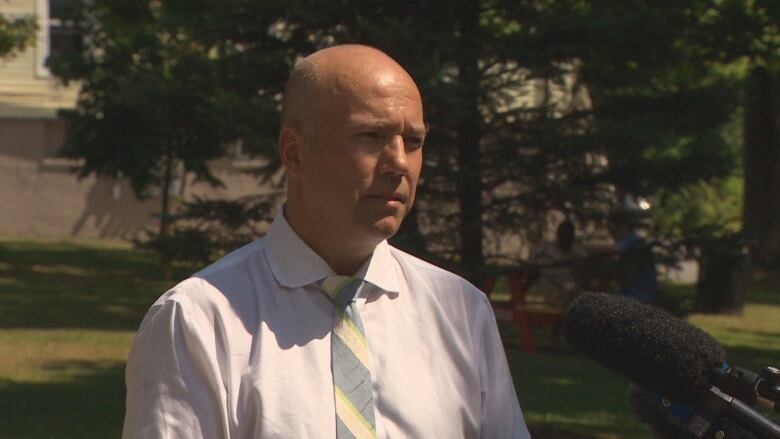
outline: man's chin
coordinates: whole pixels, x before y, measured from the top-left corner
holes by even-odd
[[[388,217],[380,220],[374,223],[372,227],[374,233],[378,239],[383,240],[388,239],[397,233],[400,227],[402,219],[397,218],[393,217]]]

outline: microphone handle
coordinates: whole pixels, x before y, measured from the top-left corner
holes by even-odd
[[[780,439],[780,427],[754,410],[743,402],[722,392],[713,385],[702,403],[688,422],[688,430],[698,438],[739,437],[762,439]],[[732,434],[718,435],[717,431],[738,433],[736,436]]]

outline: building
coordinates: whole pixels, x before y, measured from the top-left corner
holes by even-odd
[[[61,50],[72,50],[79,47],[80,36],[70,31],[58,17],[71,1],[65,0],[5,0],[0,3],[0,14],[7,17],[34,16],[39,24],[36,44],[15,56],[0,60],[0,237],[24,237],[54,239],[87,238],[125,239],[136,237],[144,227],[155,227],[160,206],[159,193],[144,201],[137,200],[126,181],[120,178],[97,178],[92,176],[79,180],[74,172],[80,163],[74,160],[61,158],[57,154],[65,139],[66,124],[58,115],[58,109],[74,108],[78,94],[78,85],[65,87],[49,73],[45,61],[51,52]],[[245,172],[253,166],[253,162],[242,157],[238,148],[235,155],[213,164],[214,174],[225,182],[225,188],[217,190],[203,184],[194,186],[182,175],[172,189],[173,195],[185,200],[195,195],[231,198],[256,193],[259,189],[255,178]]]

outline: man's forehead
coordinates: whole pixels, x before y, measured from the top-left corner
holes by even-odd
[[[350,112],[346,118],[348,124],[358,127],[369,127],[384,128],[395,127],[402,124],[405,128],[423,132],[427,131],[427,124],[421,115],[416,115],[403,112],[384,114],[374,114],[366,112],[354,111],[356,112]]]
[[[346,105],[344,107],[345,115],[349,122],[357,124],[376,125],[397,125],[401,123],[416,128],[424,128],[424,117],[422,104],[418,97],[407,94],[391,94],[384,96],[368,96],[363,98],[354,95],[343,101]]]
[[[328,87],[334,95],[348,96],[358,99],[367,99],[380,97],[399,98],[407,98],[420,101],[420,94],[416,84],[404,71],[382,70],[367,70],[363,69],[346,72],[332,76]]]

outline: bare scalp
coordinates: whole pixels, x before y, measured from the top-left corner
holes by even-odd
[[[367,84],[380,84],[388,82],[397,82],[400,86],[411,87],[419,100],[419,92],[411,76],[394,60],[382,51],[365,45],[350,44],[334,46],[319,51],[299,61],[292,71],[284,92],[282,104],[282,128],[290,127],[304,130],[307,121],[317,119],[320,113],[336,100],[343,100],[355,94],[358,88]]]

